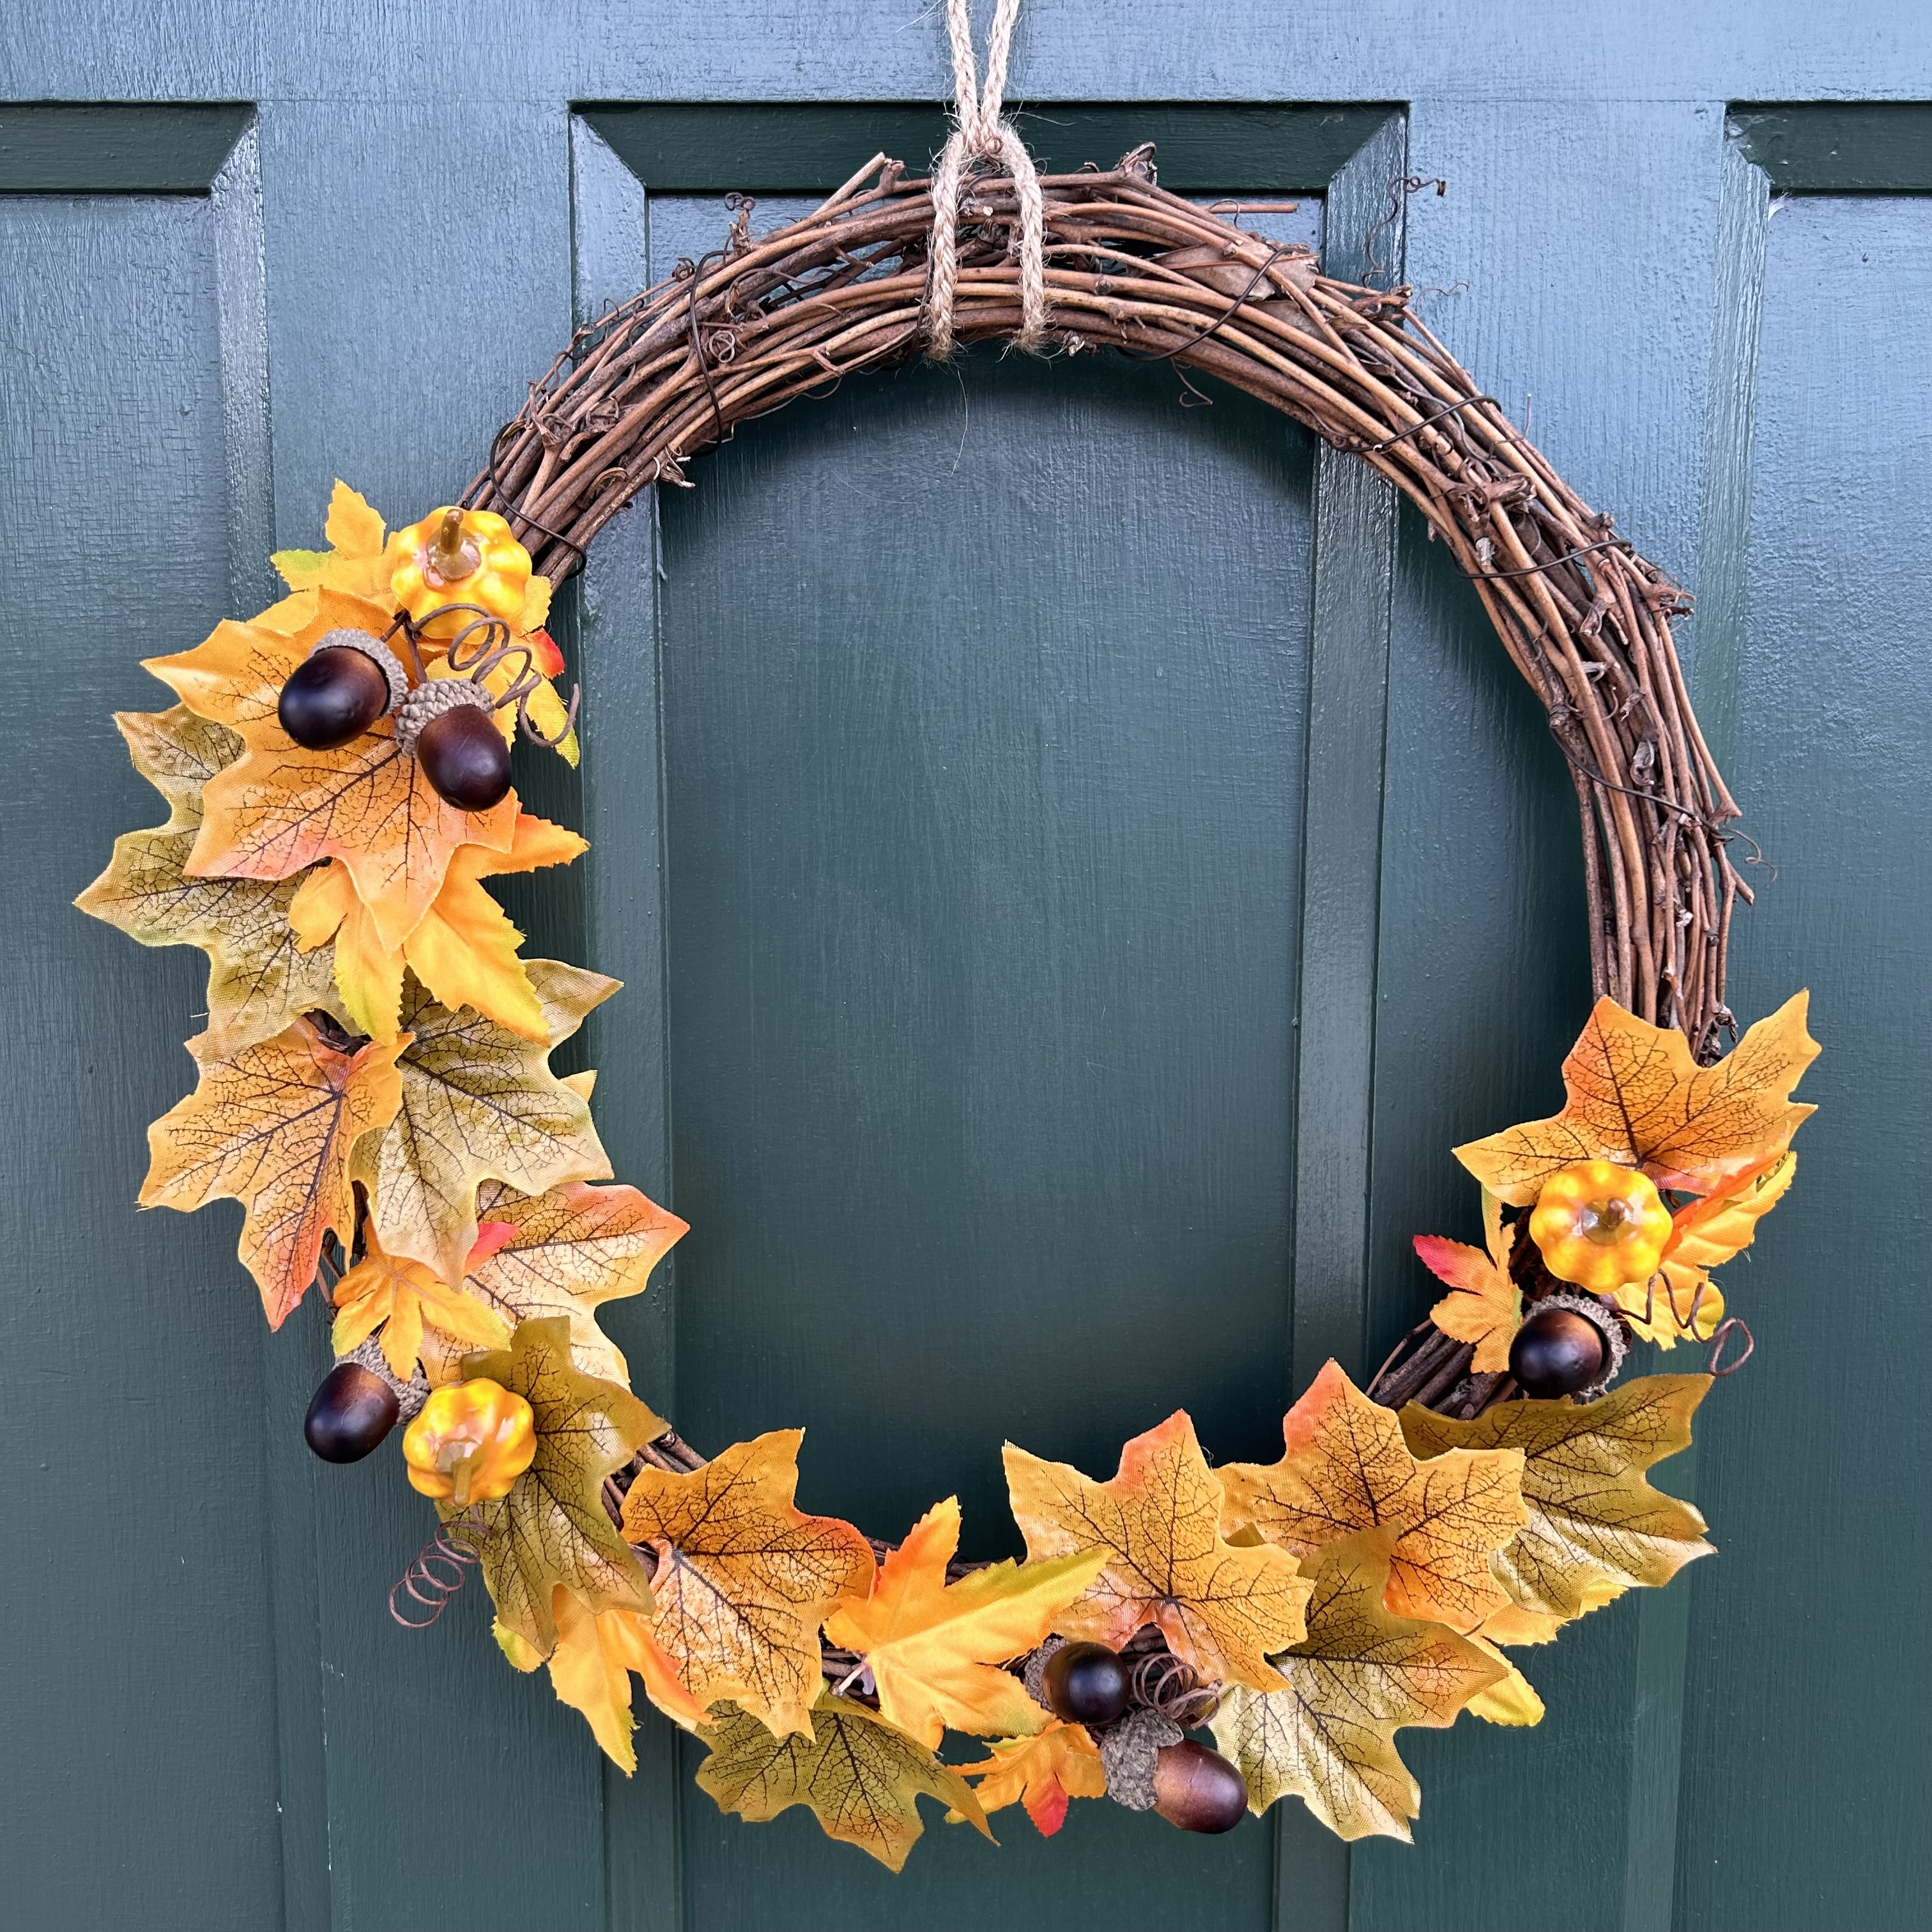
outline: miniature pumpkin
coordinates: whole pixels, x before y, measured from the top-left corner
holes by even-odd
[[[1545,1182],[1530,1216],[1530,1233],[1552,1275],[1596,1294],[1609,1293],[1626,1284],[1646,1280],[1656,1272],[1672,1231],[1672,1214],[1648,1178],[1637,1170],[1600,1160],[1565,1166]]]
[[[431,615],[449,604],[477,605],[514,628],[520,621],[532,568],[529,554],[514,538],[507,521],[496,513],[444,506],[392,537],[391,545],[398,555],[390,584],[393,596],[427,638],[448,640],[477,619],[473,609]]]
[[[532,1408],[528,1401],[485,1377],[436,1388],[405,1432],[403,1445],[410,1482],[418,1492],[459,1507],[504,1496],[534,1459],[536,1445]]]

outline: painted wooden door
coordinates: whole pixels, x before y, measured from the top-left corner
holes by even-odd
[[[578,1720],[502,1667],[477,1604],[410,1637],[383,1599],[424,1520],[387,1459],[320,1472],[298,1419],[327,1344],[319,1316],[270,1341],[220,1211],[136,1216],[143,1124],[178,1096],[196,976],[180,956],[137,954],[67,910],[144,791],[106,715],[152,699],[136,662],[267,592],[262,558],[313,538],[329,480],[355,480],[392,515],[450,494],[572,320],[715,242],[728,188],[760,197],[760,220],[834,184],[876,147],[922,158],[944,61],[911,6],[20,9],[0,53],[0,551],[8,671],[20,698],[5,791],[14,1062],[1,1131],[11,1636],[0,1772],[0,1925],[386,1928],[422,1923],[616,1931],[824,1924],[1810,1929],[1916,1924],[1928,1882],[1925,1455],[1915,1386],[1929,1341],[1924,680],[1915,676],[1919,560],[1931,536],[1932,41],[1918,8],[1637,4],[1593,15],[1042,4],[1016,52],[1045,156],[1106,161],[1143,137],[1165,179],[1205,198],[1294,202],[1251,218],[1319,241],[1331,267],[1406,274],[1426,314],[1567,473],[1700,595],[1690,672],[1762,849],[1733,1003],[1748,1018],[1808,981],[1826,1055],[1800,1196],[1747,1274],[1758,1354],[1669,1477],[1712,1517],[1720,1556],[1593,1616],[1532,1670],[1551,1714],[1532,1732],[1407,1733],[1426,1802],[1414,1847],[1348,1853],[1298,1808],[1198,1841],[1082,1807],[1043,1845],[1022,1822],[997,1852],[933,1820],[896,1881],[793,1814],[768,1828],[719,1818],[649,1723],[628,1784],[600,1767]],[[702,1445],[783,1422],[806,1426],[806,1500],[893,1533],[956,1487],[978,1550],[1004,1548],[995,1456],[1002,1436],[1102,1472],[1125,1435],[1185,1402],[1222,1457],[1263,1451],[1288,1397],[1328,1354],[1370,1365],[1426,1303],[1407,1238],[1468,1218],[1444,1150],[1537,1108],[1586,996],[1573,818],[1560,762],[1463,584],[1346,464],[1245,404],[1159,369],[969,356],[760,424],[608,534],[568,614],[590,710],[582,784],[546,795],[596,842],[514,908],[557,951],[625,976],[584,1052],[619,1171],[671,1201],[694,1232],[644,1304],[612,1325],[640,1385]]]

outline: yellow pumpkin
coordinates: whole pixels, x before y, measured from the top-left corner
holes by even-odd
[[[489,1378],[478,1378],[435,1389],[405,1432],[403,1445],[410,1484],[420,1492],[460,1508],[505,1496],[534,1460],[536,1446],[533,1412],[529,1402]]]
[[[431,614],[452,604],[479,606],[514,628],[521,621],[532,561],[503,518],[493,512],[444,506],[393,536],[389,542],[396,556],[390,584],[394,598],[425,637],[447,640],[476,620],[475,610],[458,610],[440,616]]]
[[[1530,1233],[1552,1275],[1596,1294],[1608,1294],[1627,1284],[1644,1282],[1656,1272],[1672,1229],[1671,1212],[1648,1177],[1636,1170],[1606,1161],[1592,1160],[1564,1167],[1545,1182],[1530,1217]]]

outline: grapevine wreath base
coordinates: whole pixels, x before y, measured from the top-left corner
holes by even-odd
[[[170,817],[125,837],[80,904],[149,945],[196,944],[212,962],[196,1090],[154,1125],[143,1204],[244,1204],[240,1251],[276,1328],[319,1286],[338,1352],[305,1426],[327,1460],[366,1456],[399,1422],[407,1480],[437,1502],[441,1530],[391,1595],[399,1622],[428,1624],[475,1567],[510,1663],[548,1674],[614,1760],[632,1768],[632,1684],[710,1748],[698,1783],[748,1820],[806,1804],[829,1832],[897,1869],[921,1831],[920,1793],[975,1826],[1016,1800],[1051,1834],[1075,1798],[1105,1797],[1208,1832],[1293,1793],[1340,1835],[1408,1834],[1420,1798],[1393,1742],[1402,1725],[1536,1722],[1543,1707],[1506,1648],[1550,1642],[1564,1624],[1707,1552],[1702,1517],[1646,1480],[1651,1465],[1685,1446],[1710,1373],[1617,1378],[1630,1340],[1750,1343],[1712,1280],[1791,1184],[1795,1084],[1814,1053],[1801,994],[1722,1056],[1732,803],[1696,727],[1671,636],[1681,593],[1580,502],[1415,317],[1406,294],[1324,278],[1308,250],[1268,242],[1160,190],[1149,148],[1107,171],[1039,178],[999,106],[1015,0],[1001,0],[984,94],[952,0],[960,126],[930,183],[880,156],[806,220],[755,237],[742,202],[723,248],[584,329],[501,435],[467,498],[398,531],[338,484],[322,550],[277,556],[290,595],[152,668],[178,702],[117,721]],[[1456,1150],[1480,1186],[1480,1246],[1425,1235],[1414,1246],[1448,1291],[1364,1393],[1331,1361],[1288,1412],[1279,1462],[1210,1466],[1184,1412],[1131,1440],[1106,1480],[1005,1448],[1024,1563],[961,1564],[957,1502],[940,1502],[895,1545],[795,1507],[799,1432],[775,1430],[705,1460],[644,1405],[595,1310],[643,1289],[685,1224],[610,1174],[589,1111],[594,1075],[555,1076],[548,1057],[617,982],[557,961],[530,959],[482,880],[574,860],[584,841],[522,810],[510,785],[517,731],[574,760],[578,746],[546,619],[551,590],[622,506],[752,418],[860,370],[994,339],[1038,352],[1159,357],[1261,396],[1396,486],[1471,579],[1570,762],[1581,806],[1596,1005],[1564,1066],[1562,1111]]]

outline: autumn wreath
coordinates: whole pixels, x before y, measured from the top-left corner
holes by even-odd
[[[476,1565],[510,1663],[548,1673],[614,1761],[632,1768],[631,1683],[710,1748],[698,1780],[724,1808],[762,1820],[794,1803],[896,1869],[920,1832],[920,1793],[976,1826],[1016,1799],[1051,1834],[1074,1798],[1108,1796],[1196,1830],[1221,1830],[1292,1792],[1340,1835],[1408,1835],[1419,1796],[1392,1741],[1403,1725],[1536,1722],[1541,1703],[1506,1653],[1708,1551],[1699,1513],[1648,1485],[1650,1466],[1685,1446],[1708,1372],[1615,1380],[1630,1342],[1744,1335],[1712,1280],[1792,1182],[1796,1082],[1814,1054],[1801,994],[1722,1056],[1732,805],[1696,729],[1671,635],[1682,594],[1582,503],[1413,314],[1406,294],[1324,278],[1309,250],[1267,242],[1160,189],[1147,149],[1107,171],[1039,178],[999,106],[1014,0],[1003,0],[983,92],[964,44],[958,131],[930,182],[880,156],[807,219],[755,237],[743,202],[722,249],[584,328],[496,442],[466,497],[398,531],[338,483],[320,550],[278,554],[287,597],[149,666],[178,702],[117,721],[168,820],[126,836],[80,904],[148,945],[194,944],[211,959],[195,1091],[152,1126],[144,1205],[245,1204],[239,1252],[278,1328],[314,1286],[332,1307],[338,1357],[306,1420],[310,1444],[332,1461],[368,1454],[400,1420],[407,1480],[436,1502],[442,1528],[391,1598],[399,1619],[425,1623]],[[530,959],[484,880],[574,860],[583,840],[522,810],[510,784],[514,735],[578,756],[562,657],[545,628],[551,592],[620,508],[748,419],[859,370],[988,339],[1054,352],[1159,356],[1263,398],[1400,490],[1472,581],[1570,763],[1581,808],[1597,1004],[1565,1064],[1563,1111],[1455,1150],[1480,1187],[1481,1245],[1417,1238],[1448,1292],[1364,1393],[1331,1361],[1287,1414],[1280,1461],[1210,1467],[1184,1412],[1130,1442],[1110,1478],[1004,1450],[1024,1563],[961,1564],[957,1502],[939,1502],[894,1546],[795,1506],[799,1432],[778,1430],[704,1459],[640,1400],[596,1310],[640,1292],[685,1224],[610,1174],[590,1112],[593,1076],[556,1076],[548,1057],[617,982],[559,961]],[[948,1730],[986,1741],[976,1762],[940,1758]]]

